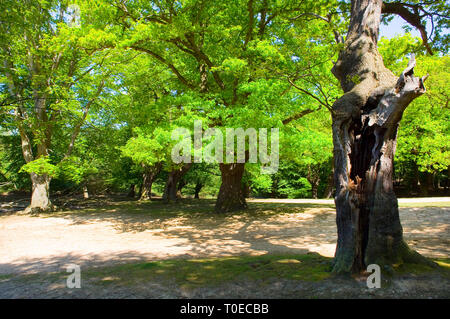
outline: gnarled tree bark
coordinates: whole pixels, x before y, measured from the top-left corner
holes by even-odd
[[[399,78],[384,66],[382,58],[377,49],[377,42],[382,6],[382,0],[351,0],[351,19],[345,44],[332,71],[340,82],[345,94],[335,102],[332,108],[334,156],[334,175],[336,190],[335,200],[337,215],[338,238],[333,270],[334,272],[355,273],[363,271],[368,264],[389,265],[405,262],[422,262],[429,263],[427,259],[410,249],[403,239],[399,216],[397,199],[393,190],[392,176],[398,126],[404,111],[411,101],[425,92],[424,82],[425,78],[414,77],[414,56]]]

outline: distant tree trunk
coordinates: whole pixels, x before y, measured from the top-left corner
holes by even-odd
[[[177,198],[181,198],[182,196],[182,190],[184,186],[186,186],[187,183],[182,179],[180,179],[179,183],[178,181],[177,192]]]
[[[249,183],[244,183],[242,184],[243,190],[244,198],[249,198],[251,193],[251,187]]]
[[[311,190],[312,198],[317,199],[318,197],[318,188],[320,181],[320,165],[315,166],[311,164],[308,168],[308,172],[306,177],[308,181],[311,185]]]
[[[333,179],[334,173],[332,172],[329,176],[328,178],[326,192],[325,190],[324,197],[327,199],[331,198],[333,194],[334,188],[334,177]]]
[[[163,201],[166,203],[177,200],[177,189],[178,183],[183,176],[188,172],[192,165],[192,163],[186,163],[180,168],[173,170],[170,172],[166,183],[164,192],[163,197]]]
[[[129,188],[129,190],[127,196],[127,197],[134,198],[136,194],[135,189],[135,184],[131,184]]]
[[[317,199],[318,197],[318,187],[319,181],[315,181],[311,184],[312,188],[311,190],[312,192],[312,197],[313,199]]]
[[[83,195],[84,199],[89,199],[89,195],[88,188],[86,184],[84,184],[83,187]]]
[[[219,192],[215,207],[215,211],[218,213],[230,212],[240,210],[247,208],[247,204],[246,203],[242,185],[242,178],[245,168],[245,163],[238,163],[226,164],[220,163],[219,166],[221,172],[222,182]]]
[[[335,200],[337,215],[338,238],[333,270],[335,272],[357,273],[365,270],[368,264],[389,265],[404,262],[417,262],[432,263],[409,248],[403,239],[399,216],[397,199],[394,193],[392,180],[393,170],[393,160],[395,151],[398,125],[405,109],[411,101],[425,92],[423,83],[424,78],[413,77],[414,58],[399,78],[395,77],[390,70],[386,69],[377,48],[377,42],[382,6],[382,0],[351,0],[351,17],[347,39],[332,72],[340,82],[345,94],[334,103],[332,117],[336,195]]]
[[[158,163],[151,167],[145,166],[144,165],[143,180],[140,195],[140,200],[151,200],[152,189],[152,185],[155,179],[161,170],[162,166],[162,163]]]
[[[32,213],[38,213],[42,212],[51,211],[55,208],[54,207],[50,200],[49,188],[51,179],[48,175],[44,174],[42,175],[38,175],[32,172],[30,175],[32,183],[32,192],[31,203],[29,207],[28,207],[26,211]]]
[[[426,183],[427,193],[432,195],[433,197],[433,193],[434,195],[436,189],[435,184],[435,174],[428,172],[425,173],[426,179]]]
[[[195,194],[194,198],[197,199],[201,198],[199,196],[199,194],[200,192],[203,187],[203,184],[201,183],[196,183],[195,190]]]

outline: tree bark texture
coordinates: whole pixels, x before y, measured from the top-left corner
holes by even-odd
[[[49,190],[51,178],[47,174],[40,175],[34,174],[36,173],[31,173],[30,175],[32,183],[32,194],[30,206],[27,207],[26,212],[33,213],[37,213],[46,212],[54,210],[54,207],[50,200]]]
[[[393,160],[395,152],[398,126],[404,111],[411,101],[425,92],[423,83],[426,78],[414,78],[414,56],[399,78],[384,66],[382,58],[377,49],[377,42],[382,6],[382,0],[352,0],[351,5],[351,19],[346,41],[332,72],[340,82],[344,95],[335,102],[332,108],[334,156],[334,181],[336,188],[335,201],[337,213],[336,219],[338,232],[338,237],[333,272],[356,273],[363,271],[369,264],[388,265],[404,262],[423,262],[427,260],[417,253],[409,249],[403,238],[399,216],[397,199],[393,190]]]
[[[218,196],[215,207],[215,211],[218,213],[222,213],[240,210],[247,208],[247,205],[245,199],[242,182],[242,178],[245,168],[245,163],[234,163],[228,164],[220,163],[219,166],[221,173],[222,181]]]

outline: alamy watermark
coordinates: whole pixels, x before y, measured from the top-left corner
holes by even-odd
[[[367,272],[371,272],[372,274],[367,277],[366,283],[368,288],[381,288],[381,270],[379,265],[375,264],[369,264],[367,268]]]
[[[81,270],[79,265],[75,264],[69,264],[66,269],[66,272],[71,273],[73,274],[69,275],[66,281],[66,286],[71,289],[74,288],[81,288]]]
[[[179,140],[177,144],[172,148],[171,157],[174,163],[192,163],[192,143],[193,145],[193,163],[199,163],[203,162],[212,163],[258,163],[258,160],[262,164],[261,173],[266,174],[273,174],[277,172],[279,164],[279,128],[271,128],[270,135],[270,156],[268,153],[268,128],[262,128],[258,130],[251,128],[225,128],[225,157],[224,154],[224,137],[222,131],[217,128],[208,128],[203,132],[201,120],[194,120],[194,132],[192,136],[190,129],[184,128],[178,128],[173,130],[171,136],[172,140]],[[248,137],[248,151],[246,151],[246,141]],[[203,143],[206,140],[210,142],[204,146]],[[238,142],[235,146],[235,138]]]

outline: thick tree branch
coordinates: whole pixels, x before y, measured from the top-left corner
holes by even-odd
[[[320,109],[320,108],[316,109],[307,109],[300,112],[292,116],[287,118],[282,121],[283,125],[285,125],[291,122],[299,119],[303,117],[308,114],[312,113]]]
[[[136,46],[132,45],[134,46],[130,46],[132,49],[143,52],[149,54],[164,64],[168,66],[181,82],[185,85],[191,88],[195,88],[194,87],[178,70],[174,65],[161,56],[154,52],[148,49]]]
[[[247,45],[252,38],[252,36],[254,25],[254,17],[253,4],[253,0],[249,0],[248,3],[247,9],[249,14],[249,23],[248,28],[244,42],[244,50],[246,49]]]
[[[423,44],[430,55],[434,55],[433,54],[432,50],[428,42],[428,38],[427,33],[425,27],[422,23],[420,14],[418,12],[423,11],[420,5],[408,5],[401,3],[397,2],[393,3],[383,3],[382,8],[382,14],[395,14],[401,17],[407,22],[419,30],[422,38]],[[412,8],[413,12],[408,9],[408,7]]]

